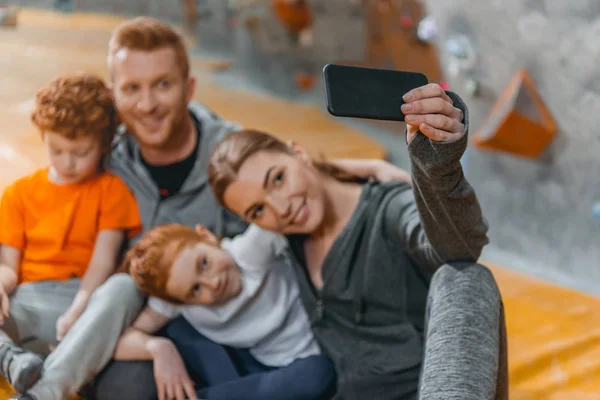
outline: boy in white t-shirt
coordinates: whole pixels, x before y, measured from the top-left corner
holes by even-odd
[[[181,398],[226,399],[329,399],[335,391],[335,371],[332,363],[321,352],[312,334],[308,317],[300,300],[294,273],[279,255],[286,244],[283,237],[252,225],[242,234],[232,239],[223,239],[220,244],[211,232],[201,227],[194,230],[181,225],[171,224],[153,228],[127,253],[124,264],[140,289],[150,296],[149,302],[132,327],[121,337],[114,359],[126,360],[151,359],[164,370],[168,369],[168,373],[155,374],[160,395],[166,394],[166,398]],[[238,349],[247,349],[252,357],[251,366],[240,365],[240,377],[196,391],[179,354],[169,339],[150,336],[180,314],[199,333],[214,342]],[[249,362],[240,358],[242,364]]]

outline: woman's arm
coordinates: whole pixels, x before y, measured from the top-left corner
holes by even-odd
[[[60,318],[57,323],[57,339],[61,340],[85,309],[91,296],[97,287],[103,284],[116,269],[121,247],[125,238],[125,232],[122,230],[105,230],[99,232],[95,244],[93,254],[87,269],[83,277],[78,291],[70,307]]]
[[[327,161],[329,163],[349,174],[365,179],[373,178],[380,182],[399,181],[409,183],[411,183],[411,178],[410,173],[384,160],[376,159],[335,159]]]
[[[468,109],[459,96],[452,93],[435,95],[427,98],[428,102],[420,101],[430,93],[421,93],[414,100],[414,112],[418,112],[416,124],[428,132],[416,131],[410,140],[408,147],[412,166],[413,192],[404,191],[394,199],[388,210],[386,225],[391,227],[403,247],[417,263],[432,272],[441,265],[450,261],[474,261],[478,259],[483,248],[488,242],[487,233],[488,227],[473,189],[464,176],[460,160],[466,148],[468,139]],[[457,123],[457,119],[464,115],[464,119]],[[446,115],[445,119],[439,119],[440,115]],[[429,111],[428,106],[433,106],[433,111]],[[438,88],[429,86],[434,91]],[[434,98],[438,103],[431,103]],[[440,100],[447,104],[442,106]]]

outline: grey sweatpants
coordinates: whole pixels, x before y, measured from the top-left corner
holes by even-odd
[[[50,400],[61,400],[69,398],[91,379],[98,374],[111,359],[119,338],[126,328],[130,326],[139,314],[145,302],[145,297],[136,287],[130,276],[125,274],[116,274],[110,278],[94,292],[86,309],[65,337],[52,353],[45,360],[42,378],[28,391],[39,399]],[[131,377],[124,376],[120,379],[130,379]]]
[[[0,333],[0,340],[10,339],[19,346],[27,346],[36,343],[44,343],[44,355],[48,353],[48,345],[56,344],[56,323],[58,319],[70,306],[80,286],[80,279],[73,279],[66,281],[52,281],[30,282],[19,285],[10,298],[10,316],[5,322],[3,329]]]
[[[500,294],[493,275],[486,267],[472,263],[453,263],[442,266],[434,275],[430,287],[427,307],[425,341],[425,352],[420,382],[419,400],[508,400],[508,390],[507,342],[504,311]]]

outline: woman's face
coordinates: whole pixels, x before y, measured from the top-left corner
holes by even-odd
[[[310,159],[302,149],[294,147],[295,155],[276,152],[261,151],[247,158],[238,171],[237,180],[230,184],[224,193],[224,202],[227,207],[250,223],[254,223],[265,229],[284,234],[310,234],[314,232],[321,226],[325,212],[325,201],[324,186],[319,172],[314,168]]]

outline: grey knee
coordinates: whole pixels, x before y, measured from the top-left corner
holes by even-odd
[[[491,271],[486,267],[480,264],[472,262],[456,262],[443,265],[436,271],[432,279],[430,289],[430,295],[467,295],[470,297],[484,298],[495,303],[501,304],[501,296],[495,279]]]
[[[123,309],[134,308],[139,309],[143,304],[145,297],[141,291],[136,286],[134,280],[127,274],[119,273],[112,276],[94,292],[91,301],[101,303],[105,303],[107,308],[110,308],[112,312],[118,309]]]

